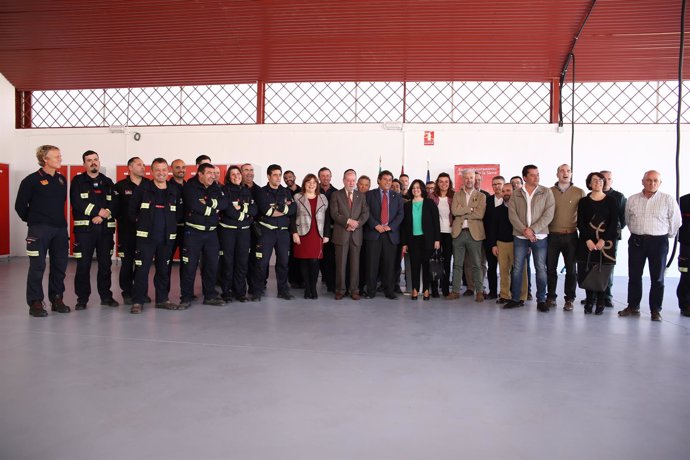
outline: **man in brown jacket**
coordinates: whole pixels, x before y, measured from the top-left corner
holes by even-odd
[[[471,170],[463,170],[462,174],[464,187],[454,194],[451,209],[454,218],[451,230],[451,235],[453,239],[453,280],[452,291],[444,299],[451,300],[460,298],[460,291],[464,258],[467,253],[472,265],[472,279],[467,280],[470,289],[474,289],[476,302],[483,302],[484,298],[483,289],[483,279],[481,265],[481,253],[485,232],[483,221],[486,208],[486,196],[474,187],[475,181],[475,172]]]
[[[521,288],[522,275],[527,254],[531,248],[536,269],[537,295],[537,307],[540,312],[549,312],[549,307],[546,302],[547,275],[546,270],[547,242],[549,227],[554,215],[554,198],[551,190],[539,184],[539,172],[537,166],[529,164],[523,167],[522,173],[524,180],[523,188],[515,191],[509,203],[509,219],[513,226],[514,244],[514,265],[511,277],[511,300],[503,308],[512,308],[521,306],[519,301]]]
[[[364,194],[360,193],[355,186],[357,178],[356,173],[353,169],[349,169],[344,172],[343,181],[344,187],[334,192],[330,200],[329,207],[333,225],[332,241],[335,248],[336,276],[335,295],[336,300],[342,299],[345,294],[346,272],[348,260],[350,265],[349,291],[353,300],[360,300],[359,285],[360,251],[362,246],[363,236],[363,227],[369,216],[369,211]]]

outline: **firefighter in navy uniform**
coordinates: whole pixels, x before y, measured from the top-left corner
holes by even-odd
[[[168,185],[177,188],[180,198],[183,196],[183,188],[186,183],[185,177],[186,171],[186,165],[184,161],[180,159],[176,159],[171,164],[172,176],[168,181]],[[177,236],[172,249],[171,257],[171,261],[168,267],[169,277],[171,278],[174,254],[177,249],[182,250],[183,245],[184,225],[184,220],[178,223]],[[182,280],[182,265],[180,260],[179,273],[179,281],[181,286]],[[181,209],[182,213],[185,209]]]
[[[676,293],[679,305],[681,316],[690,317],[690,275],[689,271],[690,261],[690,193],[680,197],[679,204],[681,213],[682,223],[678,235],[678,240],[680,248],[678,263],[679,270],[681,274]]]
[[[26,177],[20,184],[15,204],[15,209],[21,220],[28,223],[27,244],[27,254],[29,258],[29,267],[27,279],[26,296],[30,316],[43,317],[48,315],[43,305],[44,294],[42,283],[46,265],[45,256],[50,253],[50,265],[48,293],[52,311],[69,314],[70,309],[63,301],[65,271],[68,263],[69,240],[64,210],[67,194],[67,181],[58,171],[62,160],[60,150],[53,145],[44,145],[37,148],[36,155],[40,169]]]
[[[195,180],[191,180],[186,183],[183,190],[184,214],[185,225],[184,246],[182,252],[182,259],[183,279],[181,287],[181,297],[180,308],[188,308],[193,300],[195,279],[199,261],[203,256],[202,273],[202,283],[204,298],[204,304],[219,306],[225,303],[215,289],[218,264],[218,255],[220,248],[216,229],[218,225],[218,212],[224,210],[228,204],[227,200],[221,188],[215,181],[215,167],[209,163],[204,163],[199,166]]]
[[[292,198],[291,192],[286,188],[280,185],[282,173],[281,166],[274,164],[267,167],[268,184],[260,189],[255,198],[258,206],[258,219],[261,226],[261,235],[259,242],[262,251],[259,260],[259,269],[253,274],[256,278],[253,286],[252,301],[260,300],[263,286],[271,255],[275,247],[276,257],[275,268],[278,291],[278,297],[287,300],[294,298],[290,292],[287,278],[289,253],[291,241],[290,233],[288,229],[290,219],[296,212],[296,205]]]
[[[116,183],[113,192],[113,199],[115,203],[115,216],[117,220],[117,255],[120,259],[119,283],[124,303],[131,305],[134,279],[134,264],[136,245],[136,227],[135,222],[131,221],[128,213],[129,203],[133,196],[134,192],[141,183],[149,180],[144,177],[145,173],[145,166],[142,160],[137,157],[129,158],[127,165],[129,172],[128,176]]]
[[[248,272],[248,263],[250,247],[251,232],[250,227],[257,212],[257,208],[250,190],[242,185],[241,169],[237,166],[230,166],[226,174],[223,190],[228,200],[228,207],[220,214],[219,229],[219,237],[226,269],[221,280],[222,298],[226,301],[231,301],[232,297],[241,302],[246,301],[246,284]]]
[[[154,277],[155,297],[155,306],[162,309],[177,310],[179,306],[169,301],[170,281],[169,265],[172,257],[179,222],[183,220],[182,199],[178,187],[167,183],[168,167],[167,161],[162,158],[155,158],[151,165],[153,180],[144,182],[135,191],[128,210],[131,221],[136,221],[136,235],[135,270],[133,292],[133,304],[130,311],[133,314],[141,313],[147,296],[149,273],[154,257],[156,269]]]
[[[250,251],[248,263],[248,274],[247,278],[248,292],[252,293],[256,291],[255,282],[257,278],[255,274],[258,269],[260,264],[259,259],[262,253],[260,243],[260,226],[256,224],[251,225],[250,242]],[[253,165],[250,163],[241,164],[242,183],[243,187],[247,188],[251,194],[256,204],[257,194],[262,188],[253,181],[255,175]],[[267,274],[266,272],[261,285],[259,287],[262,292],[265,289]]]
[[[74,286],[77,299],[75,310],[85,310],[91,292],[90,271],[94,250],[96,254],[98,267],[97,274],[97,287],[101,300],[101,305],[116,307],[120,304],[113,299],[111,289],[111,259],[114,242],[113,240],[116,224],[112,214],[113,202],[112,197],[113,181],[101,173],[98,153],[89,149],[81,155],[86,171],[74,177],[70,187],[70,199],[74,221],[74,238],[73,255],[78,260],[74,282]]]

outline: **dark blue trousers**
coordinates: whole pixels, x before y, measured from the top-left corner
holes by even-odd
[[[642,297],[642,277],[645,264],[648,260],[651,285],[649,296],[649,302],[650,310],[661,311],[664,292],[664,273],[669,245],[667,236],[644,236],[632,234],[628,242],[628,274],[629,278],[628,287],[628,306],[639,310]]]
[[[287,278],[289,253],[291,240],[289,231],[286,229],[269,229],[263,226],[260,241],[262,249],[261,257],[258,261],[258,270],[254,273],[249,275],[255,277],[252,294],[256,296],[260,296],[272,253],[275,249],[276,258],[275,263],[275,270],[277,282],[278,293],[289,293],[289,287]]]
[[[47,225],[33,225],[28,228],[26,241],[27,254],[29,258],[29,267],[27,279],[26,296],[27,303],[29,307],[33,301],[44,301],[44,293],[42,283],[46,265],[46,255],[50,254],[50,266],[48,290],[49,299],[62,298],[65,289],[64,284],[65,273],[68,261],[69,239],[66,227],[55,227]]]
[[[223,296],[228,296],[232,295],[237,298],[245,296],[250,245],[250,229],[232,229],[221,227],[220,232],[220,242],[223,253],[223,258],[225,265],[225,270],[221,279],[221,284]]]
[[[217,232],[215,230],[211,231],[202,231],[187,227],[184,233],[184,246],[182,252],[182,259],[183,279],[181,287],[181,298],[183,302],[191,301],[194,294],[194,286],[197,268],[201,257],[203,257],[202,272],[202,288],[205,301],[206,300],[217,298],[218,294],[215,288],[218,264],[218,254],[220,249]]]
[[[170,282],[170,273],[168,269],[172,255],[174,240],[166,241],[164,235],[155,240],[153,237],[145,238],[138,238],[135,256],[135,267],[133,293],[133,303],[143,304],[146,300],[148,292],[149,278],[149,273],[151,266],[155,261],[155,273],[153,278],[155,293],[155,303],[161,303],[169,300]]]
[[[89,232],[74,232],[75,239],[73,253],[77,261],[77,266],[74,281],[74,287],[78,302],[87,303],[91,292],[90,272],[93,256],[95,251],[97,260],[97,289],[102,301],[113,298],[111,287],[111,275],[112,255],[114,243],[113,238],[113,231],[108,229],[104,224],[93,227]]]

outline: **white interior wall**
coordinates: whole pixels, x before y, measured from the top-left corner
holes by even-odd
[[[335,185],[339,187],[342,170],[352,167],[360,174],[377,175],[380,155],[383,168],[399,174],[404,155],[406,171],[412,178],[425,178],[428,159],[432,177],[443,171],[452,173],[454,165],[460,163],[499,163],[503,176],[519,175],[523,164],[532,163],[540,167],[542,185],[553,185],[557,166],[570,161],[570,128],[559,134],[554,125],[406,125],[402,131],[386,130],[380,125],[353,124],[269,125],[187,127],[158,127],[130,128],[124,133],[112,133],[106,128],[48,129],[14,130],[14,91],[5,79],[0,84],[2,99],[2,160],[12,164],[11,197],[15,196],[20,179],[37,168],[34,155],[35,147],[44,144],[54,144],[61,148],[64,164],[81,164],[81,153],[89,148],[99,152],[102,163],[112,178],[117,164],[125,164],[129,157],[139,156],[147,163],[159,155],[171,160],[179,157],[190,164],[198,154],[208,154],[214,162],[231,163],[252,162],[255,166],[257,183],[265,184],[265,167],[274,162],[296,173],[298,180],[325,165],[333,171]],[[674,194],[675,127],[667,125],[577,125],[576,129],[574,170],[576,185],[582,186],[587,173],[594,170],[609,169],[614,172],[614,187],[627,195],[641,191],[641,180],[644,170],[657,169],[662,173],[662,191]],[[25,225],[12,214],[12,254],[24,255]],[[618,255],[617,275],[626,275],[627,255],[624,244]],[[423,146],[424,130],[435,130],[435,146]],[[688,148],[687,142],[681,152],[681,170],[687,170]],[[4,126],[9,112],[12,127],[7,135]],[[681,187],[681,195],[690,192],[686,181]],[[134,131],[141,134],[141,141],[133,141]],[[671,268],[668,276],[677,276],[677,269]],[[686,125],[683,130],[686,137],[690,131]]]

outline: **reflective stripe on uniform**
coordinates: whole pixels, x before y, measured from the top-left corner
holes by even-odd
[[[274,212],[274,208],[272,207],[268,207],[270,208],[266,211],[265,215],[269,217],[272,216],[273,212]]]
[[[110,222],[108,222],[107,225],[108,228],[115,228],[116,226],[116,222],[112,221]]]
[[[211,200],[212,202],[212,206],[210,207],[214,208],[214,209],[218,207],[218,203],[217,199],[213,199]]]
[[[140,206],[140,209],[149,209],[149,205],[150,206],[148,202],[142,202]]]
[[[238,227],[222,223],[223,222],[219,222],[220,226],[224,228],[235,229],[239,228]]]
[[[283,211],[284,212],[282,213],[287,215],[289,212],[289,206],[286,204]]]
[[[81,258],[82,257],[82,253],[80,252],[74,252],[73,255],[73,257],[77,258]]]
[[[188,263],[189,261],[188,257],[184,256],[181,259],[183,263]]]
[[[136,236],[139,237],[144,237],[144,238],[148,237],[148,232],[146,231],[139,231],[139,229],[136,233]]]
[[[26,252],[29,257],[39,256],[39,251],[33,251],[27,250]]]
[[[257,259],[261,259],[263,256],[264,255],[260,252],[257,252],[255,256]]]
[[[244,220],[245,214],[245,212],[240,212],[240,214],[238,220],[240,221]]]
[[[75,220],[74,222],[74,226],[88,226],[90,221],[88,220]]]
[[[224,253],[221,249],[219,252],[220,257],[221,256],[225,254]]]
[[[176,211],[176,205],[170,205],[170,211],[174,211],[172,212]]]
[[[84,214],[86,215],[90,215],[91,212],[94,208],[95,207],[94,204],[90,203],[86,208]]]
[[[88,199],[89,195],[89,194],[87,191],[86,193],[82,193],[80,194],[80,198],[84,199]]]
[[[244,203],[243,206],[243,213],[247,214],[249,209],[249,203]]]
[[[241,227],[241,229],[248,229],[251,227],[249,226],[245,226]]]
[[[177,235],[175,234],[171,234],[169,238],[169,239],[173,240],[176,239]]]
[[[117,256],[123,258],[121,257],[125,257],[125,253],[123,252],[119,252],[118,251]]]
[[[206,230],[204,226],[202,225],[193,224],[188,222],[186,222],[185,225],[190,227],[201,231],[205,231]]]
[[[206,216],[210,216],[212,211],[214,210],[210,207],[206,207],[206,209],[204,215]]]
[[[108,194],[107,196],[106,194],[106,200],[108,201],[112,201],[112,195]]]
[[[134,263],[136,264],[134,265],[140,266],[142,265],[142,261],[141,260],[137,260],[135,259]]]

